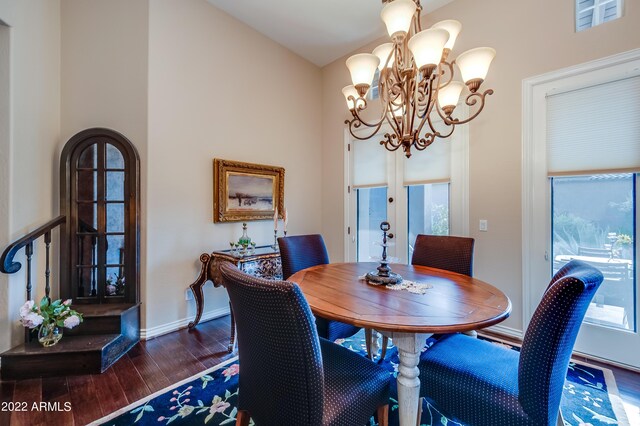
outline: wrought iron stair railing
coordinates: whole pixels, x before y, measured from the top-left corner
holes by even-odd
[[[18,272],[23,265],[13,259],[23,247],[25,249],[26,263],[27,264],[25,273],[26,277],[26,292],[27,300],[31,300],[32,296],[32,260],[34,249],[34,244],[40,237],[44,237],[45,249],[45,269],[44,273],[45,281],[45,294],[48,298],[50,294],[50,276],[51,272],[50,267],[50,249],[52,238],[52,231],[57,227],[64,223],[66,219],[65,215],[60,215],[38,228],[12,243],[5,249],[0,258],[0,272],[8,274],[12,274]]]

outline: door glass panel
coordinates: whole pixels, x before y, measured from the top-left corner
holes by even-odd
[[[377,260],[381,257],[382,249],[381,245],[382,239],[382,232],[380,229],[380,223],[387,220],[387,187],[378,187],[376,188],[364,188],[356,189],[357,201],[357,261],[370,261]]]
[[[122,154],[114,145],[107,143],[106,146],[106,169],[124,169],[124,160]]]
[[[618,329],[635,331],[636,317],[635,297],[636,287],[635,258],[636,178],[634,174],[608,174],[576,177],[559,177],[551,178],[552,190],[552,230],[553,270],[554,274],[571,259],[579,259],[593,265],[603,273],[604,279],[589,308],[585,318],[585,322]]]
[[[449,235],[449,183],[439,183],[437,184],[411,185],[407,187],[408,195],[407,199],[408,203],[408,229],[409,259],[411,259],[413,252],[413,247],[418,234],[443,235]]]
[[[78,161],[77,168],[90,168],[94,169],[97,168],[97,145],[93,144],[84,149],[80,155]]]
[[[125,220],[124,215],[124,203],[106,203],[106,232],[110,233],[119,232],[124,232],[124,224]]]
[[[98,196],[97,191],[97,171],[83,171],[77,171],[77,199],[80,201],[96,201]]]
[[[109,201],[124,201],[124,183],[125,179],[124,175],[124,171],[117,171],[113,172],[106,172],[106,199]]]

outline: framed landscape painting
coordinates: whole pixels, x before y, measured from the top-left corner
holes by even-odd
[[[280,167],[218,159],[214,159],[214,222],[248,221],[255,220],[272,219],[277,206],[280,217],[284,207],[284,168]]]

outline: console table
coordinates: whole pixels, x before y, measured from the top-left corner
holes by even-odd
[[[204,253],[200,255],[201,269],[199,275],[195,282],[189,286],[194,296],[197,310],[195,319],[188,324],[189,329],[194,328],[200,321],[202,316],[204,305],[204,294],[202,288],[207,281],[211,281],[215,287],[223,286],[218,267],[220,263],[225,261],[230,262],[237,266],[240,270],[250,275],[267,279],[282,280],[282,266],[279,252],[274,250],[271,246],[260,246],[255,248],[253,254],[240,256],[235,254],[230,250],[215,251],[210,254]],[[229,352],[234,351],[235,341],[235,323],[232,309],[231,311],[231,334],[229,346]]]

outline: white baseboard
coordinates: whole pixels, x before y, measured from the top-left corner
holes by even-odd
[[[519,339],[520,341],[523,339],[524,335],[523,331],[509,327],[501,325],[496,325],[486,328],[486,330],[503,335],[510,337]]]
[[[193,321],[193,317],[190,317],[149,328],[144,328],[140,330],[140,340],[147,340],[162,335],[187,327],[189,322]],[[200,321],[201,322],[221,317],[230,314],[230,310],[228,306],[203,313],[202,317]]]

